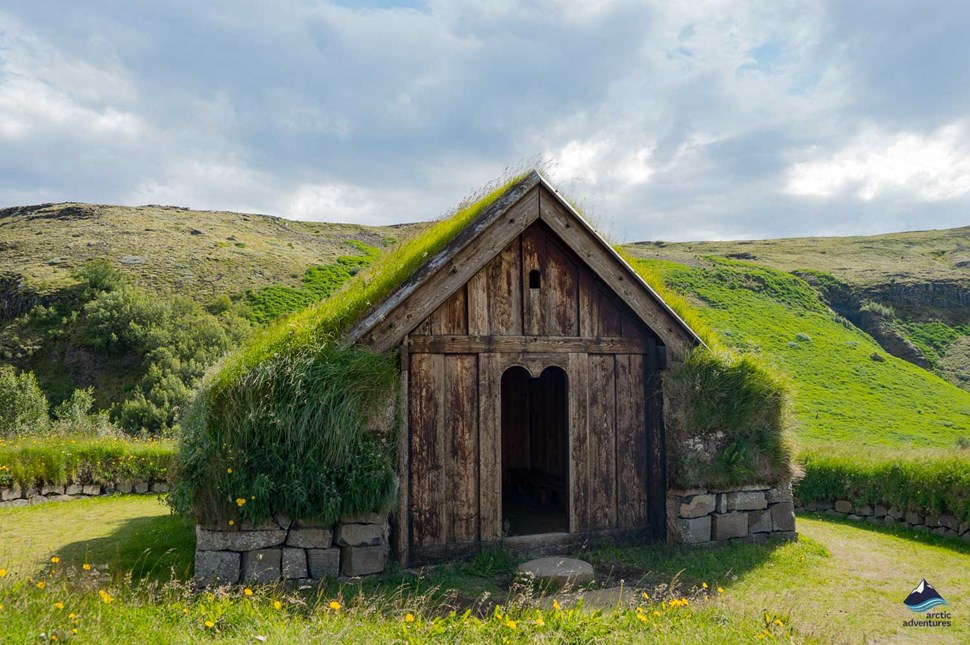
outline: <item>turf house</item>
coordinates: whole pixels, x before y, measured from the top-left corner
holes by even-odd
[[[275,324],[230,357],[209,378],[185,421],[173,505],[198,521],[196,575],[204,583],[354,576],[380,572],[390,557],[409,567],[472,555],[488,545],[524,554],[562,553],[592,544],[661,541],[696,543],[795,537],[789,451],[784,436],[784,386],[757,362],[719,352],[709,331],[697,331],[666,301],[637,272],[538,172],[530,172],[509,182],[397,246],[331,298]]]

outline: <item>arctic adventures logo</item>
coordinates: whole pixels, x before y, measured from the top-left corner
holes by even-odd
[[[941,605],[947,605],[947,602],[924,578],[902,603],[913,612],[920,613],[926,612],[925,619],[911,619],[903,622],[903,627],[950,627],[952,623],[950,613],[946,611],[931,612],[930,610]]]

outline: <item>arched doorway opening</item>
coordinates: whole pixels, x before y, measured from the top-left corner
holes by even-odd
[[[507,536],[565,532],[569,531],[569,510],[568,405],[568,387],[566,371],[558,367],[547,367],[537,379],[521,366],[512,366],[503,373],[501,385],[503,532]]]

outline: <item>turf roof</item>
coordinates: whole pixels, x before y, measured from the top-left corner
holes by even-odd
[[[257,333],[224,360],[211,385],[217,390],[229,385],[253,367],[274,356],[298,352],[312,348],[332,345],[350,328],[403,284],[495,202],[512,189],[530,179],[535,173],[527,172],[518,175],[494,188],[486,188],[478,198],[468,201],[450,216],[439,220],[418,234],[385,252],[371,265],[356,275],[331,297],[276,321]]]

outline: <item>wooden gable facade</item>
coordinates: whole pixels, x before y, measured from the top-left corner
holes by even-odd
[[[401,485],[394,529],[397,554],[404,563],[422,563],[475,552],[485,544],[500,543],[529,552],[549,551],[592,540],[637,540],[663,537],[665,492],[661,375],[667,361],[679,359],[698,338],[541,177],[535,174],[514,187],[393,296],[350,332],[350,340],[384,351],[399,348],[401,359],[401,434],[398,469]],[[515,522],[535,525],[524,533],[515,531]]]

